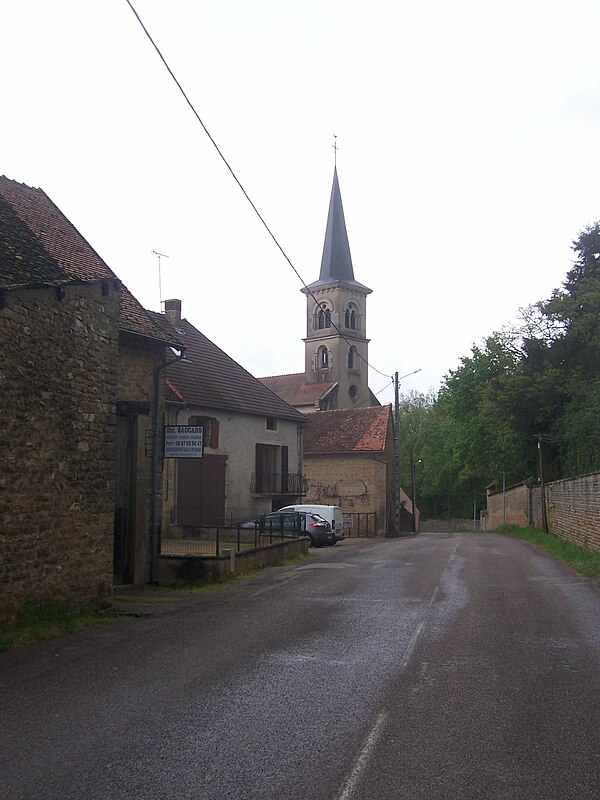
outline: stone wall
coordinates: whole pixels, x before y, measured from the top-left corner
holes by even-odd
[[[574,479],[557,481],[546,485],[546,510],[549,530],[558,537],[569,540],[586,549],[600,551],[600,472]]]
[[[141,584],[148,582],[150,573],[150,555],[151,519],[153,426],[155,390],[154,382],[157,367],[164,362],[164,348],[153,341],[126,334],[121,334],[118,369],[118,414],[123,410],[131,418],[134,426],[131,459],[131,532],[132,583]],[[159,434],[159,487],[162,480],[162,436]],[[162,431],[163,419],[162,414],[159,419],[159,430]],[[159,520],[162,505],[159,497],[158,508]],[[163,384],[165,380],[159,379],[159,385]],[[159,403],[162,403],[162,390]]]
[[[495,529],[504,523],[516,525],[522,527],[529,525],[530,516],[529,505],[529,488],[527,484],[520,484],[506,488],[506,492],[487,490],[487,508],[486,525],[487,529]]]
[[[562,480],[546,484],[546,512],[549,531],[559,537],[572,542],[586,549],[600,551],[600,473],[595,473],[575,478]],[[539,528],[543,527],[542,518],[541,491],[539,487],[530,487],[524,483],[506,490],[506,523],[524,526],[531,524]],[[501,491],[488,491],[487,508],[487,529],[492,530],[502,524],[502,506],[503,500]]]
[[[112,548],[114,505],[115,411],[117,384],[119,293],[118,282],[109,280],[5,290],[0,294],[0,348],[3,354],[0,375],[0,618],[10,618],[25,602],[58,601],[101,603],[110,595],[112,584]]]
[[[338,505],[345,514],[360,512],[377,514],[378,528],[377,535],[386,535],[386,530],[388,491],[386,463],[366,455],[335,455],[327,456],[304,454],[304,465],[308,486],[308,493],[302,502],[308,504]]]

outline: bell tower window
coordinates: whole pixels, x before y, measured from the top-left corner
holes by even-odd
[[[318,310],[316,316],[316,328],[320,330],[332,327],[331,326],[331,309],[325,303],[319,304]]]
[[[357,350],[355,346],[351,346],[348,351],[347,360],[347,365],[348,369],[353,370],[358,369],[358,354]]]
[[[316,354],[316,366],[317,370],[325,370],[329,369],[330,363],[329,351],[325,345],[319,347]]]
[[[345,327],[352,330],[357,330],[358,311],[357,306],[352,302],[347,305],[345,312]]]

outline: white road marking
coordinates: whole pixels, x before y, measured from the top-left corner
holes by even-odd
[[[385,713],[381,712],[376,718],[374,723],[364,741],[356,759],[340,791],[336,796],[336,800],[349,800],[353,795],[362,774],[373,751],[377,744],[386,718]]]
[[[425,623],[421,622],[417,627],[411,638],[403,659],[401,663],[401,668],[405,669],[409,662],[423,630]]]

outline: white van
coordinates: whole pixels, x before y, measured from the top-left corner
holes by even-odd
[[[308,504],[302,504],[298,505],[290,505],[277,510],[282,512],[289,511],[308,512],[318,514],[329,522],[335,535],[335,543],[344,539],[344,525],[343,514],[340,507],[330,505]]]

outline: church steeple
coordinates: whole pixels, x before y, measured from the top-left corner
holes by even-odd
[[[341,197],[337,172],[337,167],[335,167],[328,214],[325,238],[319,280],[324,281],[341,280],[354,281],[354,274]]]
[[[355,280],[336,166],[334,172],[319,279],[301,290],[307,297],[307,335],[305,339],[305,384],[322,384],[330,387],[327,391],[327,408],[350,408],[371,403],[373,399],[368,387],[368,340],[366,336],[366,299],[371,290]]]

